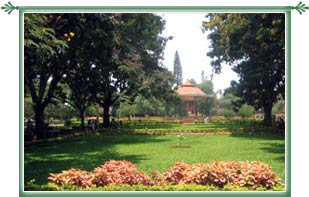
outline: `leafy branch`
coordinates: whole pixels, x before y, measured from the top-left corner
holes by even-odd
[[[293,6],[292,9],[296,9],[299,13],[300,14],[301,14],[307,10],[308,8],[309,10],[309,6],[307,6],[303,3],[300,1],[296,7]]]
[[[9,14],[11,14],[12,11],[16,9],[16,10],[20,9],[16,6],[14,6],[10,1],[3,6],[0,8],[2,9]]]

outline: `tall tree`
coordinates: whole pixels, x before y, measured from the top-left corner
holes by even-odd
[[[61,21],[61,15],[39,14],[34,14],[26,13],[24,16],[24,62],[25,82],[26,88],[30,93],[32,100],[35,117],[35,133],[37,138],[41,139],[45,137],[44,118],[44,111],[47,106],[52,100],[57,89],[57,83],[61,80],[66,68],[63,61],[60,57],[64,52],[67,47],[67,43],[58,31]]]
[[[207,79],[207,77],[205,75],[204,70],[202,70],[201,75],[201,81],[202,83],[206,81]]]
[[[90,78],[90,82],[95,101],[103,108],[103,116],[104,126],[107,127],[110,125],[109,114],[110,107],[121,97],[125,95],[129,95],[133,97],[144,90],[151,81],[151,78],[154,73],[160,70],[159,60],[162,58],[162,53],[167,39],[158,35],[162,32],[164,26],[164,22],[161,17],[153,14],[97,14],[90,16],[88,30],[88,41],[83,44],[91,64],[93,66]]]
[[[174,58],[174,71],[173,73],[176,80],[176,88],[177,88],[182,85],[183,81],[183,76],[181,64],[179,55],[177,50],[176,50]]]
[[[90,15],[84,14],[66,14],[67,22],[63,28],[65,31],[64,35],[68,39],[70,39],[69,46],[67,51],[66,58],[68,59],[67,63],[70,68],[66,73],[65,82],[71,90],[67,94],[66,102],[67,102],[79,111],[79,116],[81,120],[80,126],[83,131],[85,127],[85,113],[88,107],[94,103],[90,88],[90,80],[91,72],[93,72],[92,68],[91,61],[93,57],[89,55],[87,45],[83,44],[86,42],[89,42],[89,31],[91,31],[90,27],[91,27],[90,21],[95,22],[94,18]]]
[[[264,108],[264,125],[272,125],[271,116],[271,110],[273,105],[277,100],[279,94],[284,96],[285,90],[285,18],[284,14],[273,14],[265,13],[263,14],[211,14],[207,15],[208,20],[204,24],[205,29],[211,31],[208,37],[211,41],[211,50],[207,55],[214,59],[211,63],[217,74],[221,72],[221,63],[227,63],[233,66],[233,70],[240,76],[239,83],[235,84],[236,93],[241,99],[241,103],[246,103],[253,106],[257,109]]]

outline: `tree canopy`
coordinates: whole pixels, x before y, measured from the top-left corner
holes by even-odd
[[[285,90],[285,18],[284,14],[276,13],[246,14],[231,13],[231,14],[208,14],[204,23],[204,28],[211,32],[208,37],[211,42],[211,50],[207,55],[213,59],[211,64],[216,73],[220,73],[222,64],[226,63],[232,66],[232,68],[238,75],[240,79],[238,83],[234,83],[235,94],[241,98],[240,102],[249,104],[253,106],[257,109],[263,108],[264,112],[264,125],[272,125],[271,116],[271,110],[273,105],[281,94],[284,98]]]
[[[165,23],[160,16],[152,14],[122,14],[118,13],[100,14],[93,14],[83,13],[81,14],[25,14],[25,78],[26,90],[30,93],[33,103],[37,130],[44,131],[44,111],[47,106],[61,89],[60,82],[66,83],[71,91],[66,93],[71,105],[78,109],[82,118],[87,107],[94,103],[98,103],[104,110],[104,126],[109,127],[109,115],[110,107],[121,97],[128,95],[134,100],[135,95],[141,94],[160,98],[167,97],[174,94],[172,90],[173,80],[172,74],[159,63],[163,56],[163,50],[168,39],[161,36]]]

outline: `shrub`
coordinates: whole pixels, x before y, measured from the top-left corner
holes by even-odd
[[[57,184],[58,186],[65,185],[75,185],[81,187],[87,187],[91,185],[92,185],[92,181],[94,180],[94,177],[92,173],[87,171],[82,170],[73,168],[70,169],[66,171],[62,171],[61,173],[55,174],[51,173],[49,177],[48,178],[51,182]]]
[[[72,168],[66,171],[62,171],[62,173],[56,174],[51,173],[49,178],[50,182],[57,184],[58,186],[69,185],[74,185],[80,187],[88,187],[92,185],[100,186],[111,185],[119,185],[126,184],[133,185],[140,184],[149,185],[149,179],[148,175],[143,172],[137,172],[135,166],[131,163],[127,161],[119,161],[111,160],[90,172]]]
[[[220,187],[223,187],[228,184],[235,186],[248,187],[253,188],[261,187],[270,188],[280,183],[279,177],[274,173],[273,173],[268,165],[256,161],[238,162],[227,162],[219,161],[221,162],[207,163],[188,164],[177,162],[172,168],[168,170],[164,173],[164,177],[166,182],[172,184],[191,184],[212,185]]]
[[[247,187],[242,187],[227,185],[223,188],[218,187],[211,185],[184,184],[176,185],[161,185],[163,186],[155,185],[151,186],[141,185],[114,185],[100,186],[98,187],[94,185],[90,187],[80,187],[72,186],[68,185],[60,187],[54,184],[50,183],[46,185],[25,185],[25,191],[252,191],[252,189]],[[273,191],[283,191],[286,189],[281,184],[270,189]],[[267,191],[267,189],[263,187],[259,187],[254,190],[259,191]]]
[[[201,185],[221,188],[224,190],[233,190],[233,187],[238,188],[249,188],[252,190],[270,189],[282,186],[279,177],[271,171],[271,169],[268,165],[255,161],[250,161],[244,162],[240,161],[236,162],[225,162],[221,161],[210,163],[204,163],[188,164],[181,162],[176,162],[173,167],[167,170],[162,175],[158,172],[152,172],[151,178],[143,172],[138,172],[133,164],[127,161],[120,161],[110,160],[90,172],[72,168],[59,174],[50,174],[49,179],[51,183],[55,184],[61,188],[85,188],[89,188],[107,186],[117,186],[128,185],[132,186],[141,185],[151,187],[160,187],[160,189],[165,188],[169,191],[168,187],[172,185]]]
[[[246,105],[242,105],[239,109],[239,113],[243,118],[252,116],[254,113],[254,108],[250,106],[245,104]]]
[[[95,177],[93,183],[98,186],[109,185],[115,185],[130,184],[128,185],[142,184],[147,185],[149,181],[149,177],[143,172],[138,172],[136,171],[136,167],[130,162],[124,160],[122,161],[118,161],[113,160],[109,161],[97,168],[93,171],[94,177]]]

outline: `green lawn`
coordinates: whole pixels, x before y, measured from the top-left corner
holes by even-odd
[[[158,171],[162,172],[173,166],[174,162],[181,161],[188,163],[207,162],[217,161],[221,160],[226,161],[239,161],[254,160],[266,163],[284,180],[285,176],[285,148],[284,137],[272,134],[249,135],[216,135],[211,134],[207,135],[185,135],[186,139],[182,143],[182,145],[191,146],[191,148],[175,148],[180,142],[175,135],[99,135],[75,137],[57,141],[49,142],[42,144],[26,146],[24,150],[24,174],[25,183],[34,178],[36,184],[46,184],[49,173],[57,173],[72,167],[91,171],[96,167],[111,159],[118,160],[127,160],[136,165],[138,169],[149,173],[152,171]]]

